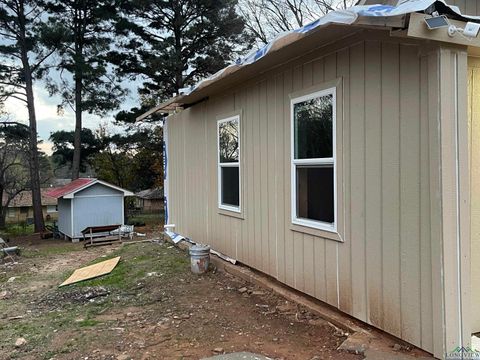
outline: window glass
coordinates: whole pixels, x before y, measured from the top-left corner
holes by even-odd
[[[220,161],[221,163],[238,162],[239,159],[238,122],[239,121],[234,120],[223,122],[219,124],[219,139]]]
[[[332,130],[333,120],[333,94],[329,94],[294,104],[294,120],[294,137],[295,141],[294,154],[295,159],[328,158],[333,156]]]
[[[218,197],[219,207],[231,211],[240,212],[240,118],[236,116],[234,117],[218,121],[217,129],[218,143]]]
[[[221,195],[222,197],[222,204],[234,206],[239,207],[239,167],[235,166],[235,167],[221,167],[222,187]]]
[[[334,176],[332,164],[325,166],[298,166],[296,169],[297,191],[297,217],[329,223],[334,223]]]

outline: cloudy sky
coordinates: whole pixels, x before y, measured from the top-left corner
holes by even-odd
[[[37,82],[34,86],[35,101],[37,121],[37,125],[39,137],[44,143],[39,147],[48,154],[51,154],[52,148],[52,144],[49,139],[51,133],[59,130],[74,131],[75,120],[73,111],[66,105],[64,115],[57,115],[57,105],[61,103],[59,96],[50,97],[47,91],[41,82]],[[100,123],[105,123],[109,124],[109,129],[113,132],[121,132],[122,128],[112,124],[114,116],[116,112],[113,112],[104,117],[91,114],[85,112],[83,116],[83,127],[93,129],[97,129]],[[28,120],[27,109],[24,103],[15,99],[11,98],[6,101],[5,106],[7,111],[14,120],[27,124]],[[122,109],[129,109],[137,104],[138,99],[134,84],[124,84],[131,89],[130,93],[123,102]]]

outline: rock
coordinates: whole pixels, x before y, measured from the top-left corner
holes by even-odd
[[[254,291],[250,294],[256,296],[261,296],[265,295],[265,292],[261,291]]]
[[[1,292],[0,293],[0,300],[8,299],[10,297],[11,293],[5,290]]]
[[[245,287],[241,287],[243,288],[239,288],[238,291],[238,292],[242,294],[248,291],[249,290]]]
[[[15,347],[19,348],[22,347],[27,344],[27,340],[25,338],[21,337],[19,339],[18,337],[15,343]]]
[[[10,277],[7,281],[7,283],[9,283],[13,282],[16,278],[17,277]]]
[[[354,334],[349,336],[337,349],[357,354],[363,355],[370,345],[370,338],[363,334],[359,333]]]
[[[132,358],[127,354],[122,354],[120,355],[119,355],[115,358],[118,360],[128,360]]]
[[[394,343],[393,350],[396,351],[409,351],[412,349],[408,346],[406,345],[402,345],[397,343],[395,345]]]
[[[220,347],[213,349],[213,352],[218,353],[223,353],[224,351],[224,349]]]

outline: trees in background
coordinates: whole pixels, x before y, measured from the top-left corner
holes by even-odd
[[[192,85],[201,78],[208,76],[225,67],[239,51],[245,48],[244,20],[237,12],[237,0],[220,0],[216,1],[206,0],[128,0],[123,2],[123,19],[117,23],[116,30],[118,35],[122,35],[119,51],[111,52],[111,60],[119,65],[119,71],[124,75],[134,78],[140,74],[144,81],[139,90],[140,94],[147,95],[143,102],[154,97],[156,103],[167,99],[184,87]]]
[[[41,201],[39,166],[39,155],[37,145],[37,126],[33,85],[35,79],[41,76],[45,62],[53,52],[53,47],[48,50],[40,46],[38,33],[36,30],[39,25],[43,15],[43,9],[39,6],[37,1],[29,0],[0,0],[0,102],[10,98],[16,99],[27,105],[29,126],[28,131],[28,159],[34,216],[34,227],[36,232],[44,231],[44,225]],[[45,43],[50,43],[50,39],[46,36]]]
[[[136,191],[163,185],[163,169],[162,165],[163,135],[161,127],[139,129],[123,134],[110,134],[106,126],[102,125],[94,132],[88,129],[83,129],[82,142],[82,159],[81,163],[82,171],[88,167],[93,169],[98,178],[121,187]],[[72,163],[74,132],[59,131],[52,134],[50,139],[54,144],[53,160],[56,167]]]
[[[52,155],[54,164],[56,168],[68,166],[71,169],[73,165],[75,140],[75,131],[58,131],[51,134],[50,139],[53,143],[53,153]],[[93,156],[103,150],[104,146],[102,142],[93,131],[87,128],[83,128],[81,134],[81,145],[82,149],[79,166],[79,172],[85,172],[88,166],[91,165],[91,161]]]
[[[31,190],[31,183],[29,161],[30,154],[29,135],[30,130],[28,126],[11,120],[9,116],[5,111],[0,101],[0,200],[0,228],[5,227],[5,219],[8,207],[12,200],[21,192]],[[51,175],[49,163],[44,153],[39,152],[39,161],[41,170],[39,175],[40,183],[42,184],[48,181]]]
[[[82,120],[84,112],[104,115],[110,111],[118,108],[126,93],[120,84],[120,80],[115,74],[107,55],[112,49],[114,45],[113,28],[119,12],[118,2],[114,0],[46,0],[42,3],[49,15],[47,23],[43,27],[42,33],[47,40],[55,37],[59,40],[55,45],[48,41],[44,44],[58,55],[59,61],[52,64],[56,70],[55,75],[48,78],[49,93],[62,95],[63,106],[68,106],[75,112],[75,127],[73,139],[72,172],[72,179],[78,178],[81,169],[82,155]]]
[[[265,45],[274,37],[280,33],[292,30],[303,26],[315,20],[329,12],[338,8],[346,8],[355,4],[356,0],[241,0],[239,6],[239,10],[245,20],[245,25],[247,30],[255,39],[258,45]]]

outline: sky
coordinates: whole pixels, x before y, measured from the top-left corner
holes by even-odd
[[[49,138],[51,133],[59,130],[74,131],[75,121],[74,113],[69,106],[65,106],[63,115],[57,115],[57,107],[61,102],[60,97],[56,96],[50,97],[45,87],[41,82],[37,82],[34,86],[34,90],[37,124],[37,129],[39,137],[43,142],[39,145],[40,149],[49,155],[52,153],[52,144]],[[83,117],[83,127],[94,130],[98,128],[100,124],[108,124],[108,127],[111,132],[122,132],[123,128],[113,125],[114,117],[118,110],[102,117],[84,112]],[[5,109],[9,113],[12,120],[27,124],[28,122],[28,115],[26,105],[22,102],[13,98],[9,98],[5,103]],[[131,92],[123,102],[122,108],[127,110],[138,105],[138,97],[136,91],[136,84],[132,83],[127,85]]]

